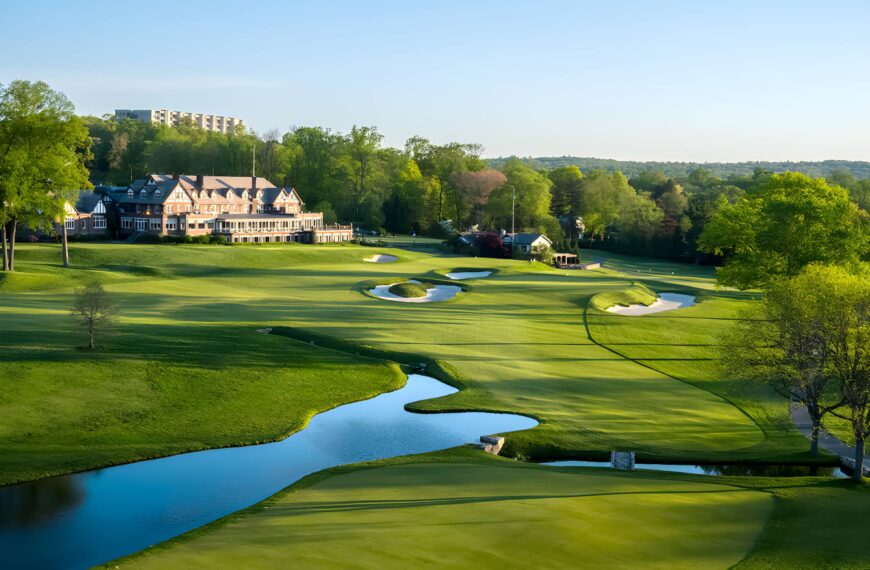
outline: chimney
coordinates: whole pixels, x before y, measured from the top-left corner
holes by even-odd
[[[196,187],[200,189],[202,189],[204,185],[204,176],[200,174],[196,176]]]
[[[252,175],[251,180],[251,185],[252,191],[256,192],[257,184],[257,177],[254,175]]]
[[[172,177],[173,180],[179,180],[179,174],[173,174]]]

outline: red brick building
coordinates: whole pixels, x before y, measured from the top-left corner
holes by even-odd
[[[78,198],[75,204],[65,203],[64,223],[69,237],[98,236],[106,235],[107,230],[107,210],[101,196],[92,192],[83,190],[79,192]],[[59,235],[61,230],[58,224],[56,230]]]
[[[111,188],[99,189],[106,205],[116,210],[122,235],[141,233],[176,236],[222,235],[230,242],[291,242],[322,243],[348,241],[354,237],[351,225],[324,225],[322,212],[304,212],[304,203],[295,188],[277,187],[262,177],[225,176],[151,175],[144,179],[135,181],[126,189]]]

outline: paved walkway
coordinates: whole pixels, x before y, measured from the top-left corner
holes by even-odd
[[[841,458],[841,463],[850,466],[854,465],[854,459],[855,449],[835,437],[825,430],[821,428],[819,436],[819,446],[823,449],[837,455]],[[790,414],[796,427],[803,435],[809,439],[812,433],[812,422],[809,414],[804,406],[796,405],[792,405]],[[864,473],[870,476],[870,457],[865,456],[864,463]]]

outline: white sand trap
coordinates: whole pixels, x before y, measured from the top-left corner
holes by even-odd
[[[370,257],[364,259],[364,261],[372,263],[387,263],[397,261],[398,258],[395,256],[387,254],[377,254]]]
[[[428,289],[426,297],[420,297],[408,298],[399,296],[389,292],[389,288],[396,284],[380,285],[370,290],[373,295],[381,299],[402,302],[419,303],[445,301],[453,298],[463,289],[459,286],[443,285],[436,285],[432,288]],[[408,283],[420,283],[420,281],[414,280],[409,280]]]
[[[613,313],[630,316],[638,316],[674,310],[695,305],[695,297],[691,295],[672,293],[661,293],[656,301],[650,305],[635,304],[626,306],[624,305],[617,305],[609,307],[606,310]]]
[[[467,271],[463,272],[454,272],[446,273],[445,276],[453,280],[459,280],[481,278],[487,277],[493,273],[490,271]]]

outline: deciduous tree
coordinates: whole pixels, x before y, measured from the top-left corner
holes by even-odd
[[[823,416],[840,405],[838,397],[826,402],[826,394],[834,381],[830,374],[832,340],[825,326],[825,314],[830,300],[823,295],[818,285],[823,276],[819,270],[811,270],[792,278],[772,284],[761,301],[754,303],[721,342],[721,361],[728,376],[765,383],[770,386],[782,397],[805,406],[811,420],[811,451],[814,455],[818,450],[818,440]]]
[[[825,298],[827,305],[823,313],[823,323],[827,342],[830,374],[836,379],[843,408],[831,412],[849,423],[855,443],[855,478],[860,480],[863,475],[863,465],[865,454],[865,443],[870,433],[870,268],[865,264],[858,264],[850,271],[843,267],[811,267],[807,273],[819,296]]]
[[[117,315],[117,308],[110,301],[102,285],[97,281],[90,281],[75,291],[73,306],[71,311],[74,318],[87,332],[89,339],[88,349],[95,350],[95,338],[98,333],[105,333],[115,322]]]
[[[75,201],[79,189],[89,188],[88,173],[85,163],[91,156],[88,132],[81,120],[74,113],[74,106],[63,94],[53,90],[45,83],[18,80],[0,90],[0,220],[4,225],[3,239],[5,270],[14,271],[14,248],[17,230],[22,223],[34,228],[53,225],[57,218],[61,220],[64,241],[62,251],[63,265],[68,265],[65,226],[63,222],[66,204]]]
[[[780,278],[794,276],[810,263],[847,264],[858,260],[870,251],[870,236],[867,213],[861,210],[852,202],[844,189],[838,186],[831,186],[821,179],[812,179],[797,172],[758,177],[759,184],[733,205],[720,196],[716,211],[699,238],[699,246],[705,251],[726,256],[726,265],[716,272],[720,284],[745,289],[766,285]]]

